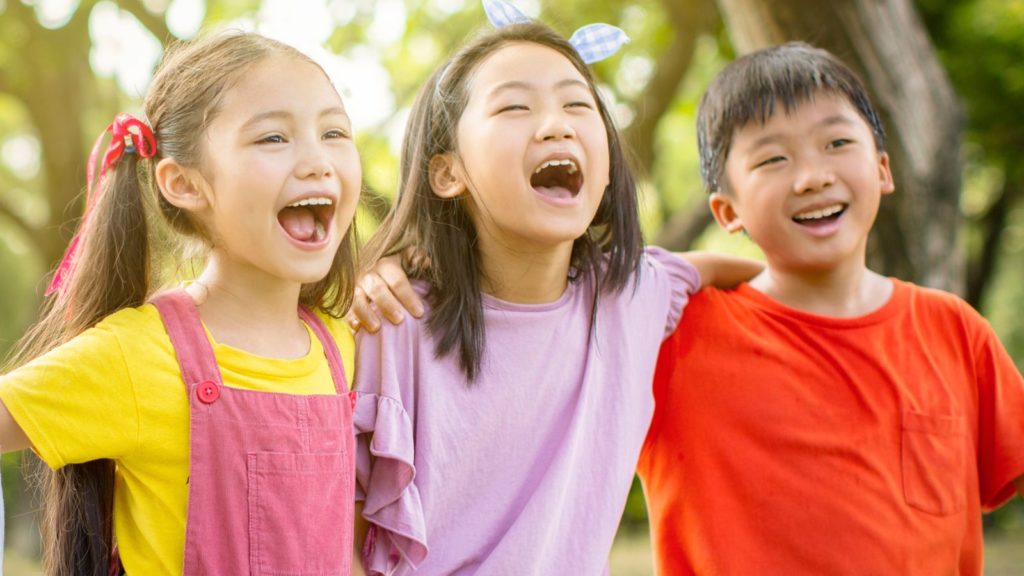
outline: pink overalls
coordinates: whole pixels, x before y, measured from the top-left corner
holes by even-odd
[[[245,390],[225,387],[194,303],[183,290],[162,293],[153,300],[165,324],[180,365],[190,402],[190,471],[184,561],[184,575],[272,574],[277,575],[347,575],[351,572],[354,498],[354,439],[351,401],[338,348],[320,319],[301,307],[298,313],[321,341],[336,388],[336,395],[296,395]]]

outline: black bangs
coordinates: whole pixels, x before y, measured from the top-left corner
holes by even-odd
[[[714,80],[703,96],[698,114],[698,142],[701,158],[701,174],[709,193],[720,189],[720,180],[735,131],[751,123],[764,124],[773,116],[780,105],[788,115],[820,94],[832,94],[848,99],[871,129],[877,149],[881,152],[885,150],[885,132],[877,113],[871,104],[864,86],[856,74],[831,53],[800,42],[793,42],[751,53],[732,62]]]

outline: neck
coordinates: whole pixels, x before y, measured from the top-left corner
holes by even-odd
[[[197,304],[201,319],[216,341],[258,355],[277,358],[299,358],[308,352],[309,340],[305,329],[296,313],[301,284],[266,275],[263,271],[231,262],[215,251],[210,256],[206,267],[201,275],[187,290]]]
[[[850,265],[821,270],[796,269],[772,265],[770,259],[767,268],[749,283],[752,287],[789,307],[818,315],[834,317],[853,317],[865,315],[879,308],[887,302],[892,292],[892,284],[889,280],[866,268],[862,260]]]
[[[552,302],[561,297],[567,286],[572,247],[572,242],[565,243],[554,248],[531,251],[520,250],[486,241],[481,237],[480,248],[482,276],[481,287],[484,292],[506,301],[527,304],[538,304]]]

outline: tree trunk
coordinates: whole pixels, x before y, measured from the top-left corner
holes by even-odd
[[[866,83],[888,132],[888,146],[898,193],[883,200],[869,252],[869,263],[881,272],[926,285],[963,294],[965,287],[964,259],[960,241],[961,218],[958,203],[960,188],[960,142],[963,120],[962,109],[911,0],[776,0],[717,0],[734,46],[742,53],[793,40],[801,40],[831,51],[854,69]]]

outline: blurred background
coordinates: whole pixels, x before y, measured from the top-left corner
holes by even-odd
[[[633,41],[617,55],[594,66],[602,88],[630,145],[641,184],[647,240],[675,249],[702,248],[756,256],[758,250],[741,236],[723,235],[712,222],[700,182],[695,137],[695,112],[702,91],[714,74],[738,54],[788,40],[804,40],[831,50],[857,70],[869,86],[889,134],[898,194],[886,198],[871,242],[870,261],[878,271],[961,294],[990,320],[1018,366],[1024,368],[1024,141],[1024,0],[559,0],[514,0],[515,5],[568,36],[578,27],[598,20],[621,26]],[[456,47],[487,22],[476,0],[0,0],[0,356],[4,355],[34,319],[51,270],[62,255],[82,207],[86,159],[94,138],[120,110],[141,115],[140,102],[164,46],[211,26],[255,30],[294,45],[319,60],[339,88],[355,124],[364,167],[365,188],[359,223],[362,234],[371,233],[393,196],[398,176],[398,149],[408,110],[423,78]],[[21,455],[3,457],[4,494],[7,505],[7,574],[32,573],[39,544],[32,511],[37,507],[21,478]],[[1024,505],[1020,499],[986,517],[987,574],[1024,574]],[[637,484],[629,501],[612,560],[613,574],[652,574],[643,496]]]

